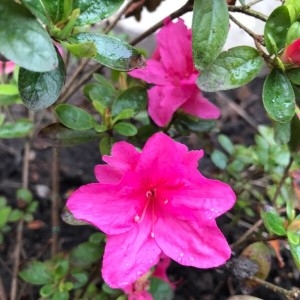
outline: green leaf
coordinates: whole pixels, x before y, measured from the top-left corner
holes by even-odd
[[[79,18],[77,20],[76,25],[80,25],[78,26],[93,24],[110,16],[119,9],[122,4],[123,4],[124,0],[115,0],[111,1],[103,0],[74,0],[74,6],[75,8],[79,8],[81,13],[80,14]]]
[[[22,102],[19,96],[19,95],[12,96],[8,96],[0,95],[0,106],[8,106],[14,104],[21,104]]]
[[[115,116],[125,109],[132,109],[136,113],[146,109],[148,99],[147,92],[146,88],[139,86],[134,86],[122,92],[114,102],[112,108],[112,115]]]
[[[172,300],[174,295],[174,293],[170,285],[164,281],[158,278],[154,277],[152,277],[150,283],[150,292],[154,300]]]
[[[12,210],[11,207],[7,206],[6,206],[0,209],[0,228],[1,228],[8,222],[9,216]]]
[[[228,158],[227,157],[224,153],[217,149],[212,152],[211,157],[212,162],[220,169],[223,170],[226,168],[228,162]]]
[[[0,84],[0,95],[4,95],[9,96],[18,95],[19,93],[18,87],[16,85],[12,84]]]
[[[287,75],[291,82],[297,85],[300,85],[300,68],[293,68],[291,69],[290,69],[286,71],[286,75]]]
[[[298,243],[299,244],[294,244],[289,242],[289,244],[291,252],[293,258],[295,263],[300,270],[300,244]]]
[[[89,58],[94,56],[97,54],[97,50],[94,43],[92,42],[87,42],[79,44],[73,44],[61,41],[61,44],[71,53],[75,56],[78,57],[87,57]]]
[[[102,233],[98,232],[93,234],[89,237],[89,242],[93,243],[94,244],[99,245],[103,242],[105,241],[105,235]]]
[[[228,137],[222,134],[221,133],[218,137],[218,140],[221,145],[226,151],[228,154],[232,154],[234,150],[234,146],[231,141]]]
[[[300,22],[296,21],[298,22],[294,22],[290,27],[287,33],[286,41],[286,45],[288,45],[290,44],[297,39],[300,38]]]
[[[114,119],[113,117],[112,123],[114,124],[120,120],[128,119],[132,117],[133,117],[134,113],[134,110],[129,108],[122,110]]]
[[[37,18],[41,20],[43,24],[49,25],[50,23],[50,18],[47,13],[44,6],[42,1],[40,0],[21,0],[22,5],[23,5]]]
[[[246,46],[238,46],[221,53],[214,62],[201,72],[201,74],[198,78],[197,83],[201,90],[209,92],[232,89],[244,85],[254,79],[259,74],[263,67],[264,63],[258,51],[252,47]]]
[[[283,145],[288,143],[290,141],[291,133],[291,122],[283,123],[275,122],[274,127],[274,138],[275,142],[279,145]]]
[[[69,269],[69,261],[64,259],[58,261],[54,269],[54,271],[53,273],[56,279],[62,279],[68,273]]]
[[[119,122],[113,126],[113,129],[120,134],[126,136],[133,136],[137,134],[137,128],[133,125],[131,123],[123,122]]]
[[[11,222],[15,222],[21,219],[23,215],[23,212],[22,211],[18,209],[13,209],[15,210],[12,210],[9,216],[8,221]]]
[[[273,207],[269,207],[269,206],[265,208],[263,209],[265,210],[261,210],[261,216],[265,226],[270,233],[275,234],[279,236],[286,236],[286,230],[284,224],[284,220]]]
[[[97,50],[97,54],[92,58],[98,62],[110,68],[122,71],[129,71],[136,68],[140,68],[145,66],[145,61],[141,54],[134,48],[127,43],[115,38],[106,35],[93,33],[79,33],[74,35],[69,38],[69,42],[74,43],[82,44],[88,42],[94,42]]]
[[[229,15],[226,1],[222,0],[195,0],[194,2],[192,26],[192,43],[194,63],[195,63],[197,69],[204,70],[218,57],[226,41],[229,28]]]
[[[33,124],[30,120],[26,119],[19,119],[14,123],[7,122],[0,126],[0,138],[7,138],[5,139],[14,138],[24,137],[26,136],[30,133],[33,128]]]
[[[64,16],[64,4],[65,0],[41,0],[47,15],[51,20],[53,24],[55,24],[60,21],[65,21],[68,16]],[[72,4],[72,0],[67,2],[71,2]],[[70,10],[69,13],[71,13]]]
[[[55,123],[47,126],[42,129],[39,133],[35,141],[35,146],[41,149],[49,147],[66,147],[73,146],[89,142],[98,140],[100,137],[98,133],[93,129],[82,131],[72,130],[64,126],[59,123]]]
[[[58,61],[56,53],[51,39],[47,32],[40,24],[25,8],[13,1],[9,0],[1,0],[0,5],[0,53],[4,55],[7,59],[11,60],[20,66],[26,69],[37,72],[44,72],[52,70],[57,67]]]
[[[298,151],[300,144],[300,134],[299,136],[300,128],[300,122],[299,117],[295,114],[291,122],[291,136],[289,144],[289,147],[292,152],[298,152]]]
[[[263,103],[266,110],[269,116],[274,120],[281,123],[285,123],[290,121],[295,113],[295,97],[293,89],[291,84],[289,80],[285,74],[276,69],[273,69],[266,79],[263,88]]]
[[[24,69],[25,68],[20,68],[19,74],[18,85],[20,93],[21,98],[25,106],[30,109],[34,111],[44,109],[50,106],[55,103],[59,96],[65,81],[66,73],[65,66],[63,60],[58,52],[57,52],[59,63],[58,67],[53,70],[46,72],[39,73]]]
[[[300,13],[300,2],[297,0],[285,0],[284,4],[285,6],[289,6],[289,5],[294,7],[296,11],[296,13],[299,17]]]
[[[89,276],[84,272],[80,272],[76,273],[72,273],[73,287],[75,289],[77,289],[85,285],[87,282],[89,278]]]
[[[85,86],[83,90],[84,94],[92,101],[98,102],[102,104],[105,108],[106,107],[116,98],[117,94],[116,90],[113,87],[96,83],[90,83]]]
[[[96,125],[96,121],[95,120],[89,113],[84,110],[73,105],[67,104],[61,104],[57,106],[56,105],[55,111],[58,118],[61,123],[67,127],[74,130],[87,130],[92,128]]]
[[[50,297],[54,292],[56,288],[55,288],[54,284],[47,284],[45,285],[41,288],[39,292],[42,297]]]
[[[291,20],[287,6],[279,6],[273,11],[266,22],[264,30],[264,38],[266,47],[270,54],[277,54],[277,50],[278,51],[282,50],[285,46],[286,38],[288,30],[291,25]],[[274,49],[274,41],[276,45],[276,49]]]
[[[28,189],[24,188],[19,188],[17,191],[16,196],[18,200],[22,200],[24,202],[28,204],[33,200],[33,196],[31,192]]]
[[[101,155],[110,155],[112,146],[113,145],[113,141],[112,137],[108,136],[104,136],[101,140],[99,146]]]
[[[36,285],[39,285],[51,283],[53,279],[52,276],[52,271],[48,263],[47,262],[31,261],[26,268],[19,273],[20,277],[25,281]]]
[[[54,292],[54,293],[51,299],[52,300],[68,300],[70,299],[69,294],[67,291],[58,291]]]

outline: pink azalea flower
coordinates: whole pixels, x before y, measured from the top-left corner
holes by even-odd
[[[192,266],[200,268],[209,268],[221,265],[229,258],[231,253],[228,243],[216,224],[216,218],[231,208],[235,201],[235,195],[230,186],[219,181],[205,178],[198,170],[198,160],[204,155],[202,150],[189,152],[186,146],[173,140],[163,133],[155,133],[147,142],[141,152],[127,142],[117,142],[112,149],[112,156],[102,156],[107,165],[96,165],[95,174],[99,182],[85,185],[74,192],[67,201],[67,207],[76,219],[83,220],[92,224],[108,235],[103,261],[102,274],[108,285],[114,288],[122,288],[131,284],[157,264],[162,253],[183,265]]]
[[[11,61],[6,61],[5,64],[4,74],[9,74],[13,72],[15,67],[15,64]],[[4,62],[0,61],[0,74],[2,74],[3,70]]]
[[[166,19],[164,27],[157,33],[157,48],[151,59],[147,60],[147,64],[146,68],[133,70],[129,74],[134,77],[156,85],[148,90],[148,96],[149,100],[148,109],[149,115],[158,126],[165,126],[170,122],[174,113],[179,109],[188,114],[204,119],[215,119],[219,117],[220,113],[219,109],[206,98],[202,94],[196,84],[196,80],[199,74],[194,66],[192,56],[191,31],[185,25],[182,19],[178,19],[176,23],[171,22],[170,19]]]
[[[287,46],[283,53],[281,57],[282,61],[287,64],[291,64],[295,65],[300,66],[300,39],[297,39],[289,45]]]

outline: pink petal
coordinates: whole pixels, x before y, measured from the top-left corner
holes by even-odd
[[[181,109],[188,114],[204,119],[216,119],[220,117],[220,111],[218,107],[217,107],[206,98],[203,96],[199,90],[197,90],[195,94],[191,97],[184,103],[181,105],[180,109]]]
[[[135,225],[134,218],[136,214],[136,207],[133,201],[126,201],[121,193],[120,188],[115,185],[103,185],[95,183],[84,185],[73,193],[69,198],[66,204],[68,208],[77,220],[83,220],[92,224],[107,234],[118,234],[130,230]]]
[[[123,288],[134,282],[139,278],[150,270],[150,268],[158,262],[161,251],[155,242],[153,238],[150,237],[151,229],[151,221],[149,217],[145,217],[142,223],[136,225],[131,230],[119,235],[108,236],[103,261],[102,272],[103,278],[108,285],[113,288]]]
[[[104,155],[102,158],[103,160],[116,170],[126,172],[124,171],[132,170],[135,168],[136,164],[138,161],[141,154],[134,146],[126,142],[118,142],[113,145],[112,150],[111,156]]]
[[[121,179],[123,174],[124,173],[120,171],[115,169],[109,165],[96,165],[94,170],[97,180],[101,183],[107,184],[111,184],[118,183]]]
[[[148,90],[148,95],[149,99],[148,110],[150,116],[157,125],[162,127],[166,125],[171,121],[172,117],[175,112],[189,97],[188,89],[187,91],[182,87],[177,87],[170,85],[166,86],[155,86]]]
[[[153,298],[151,294],[149,292],[145,291],[136,291],[134,292],[129,294],[128,296],[128,300],[153,300]]]
[[[182,265],[192,266],[200,268],[209,268],[216,267],[225,263],[229,258],[231,254],[230,248],[225,238],[217,226],[214,221],[201,223],[198,224],[194,222],[182,221],[167,216],[164,218],[159,218],[154,228],[156,242],[165,254]]]
[[[178,19],[177,23],[170,22],[163,27],[157,34],[157,40],[159,52],[161,57],[161,61],[168,72],[175,74],[181,77],[185,77],[186,74],[190,74],[194,69],[192,57],[191,34],[189,29],[187,28],[182,19]]]
[[[136,69],[128,73],[132,77],[141,79],[149,83],[161,85],[165,85],[169,83],[169,76],[167,72],[164,68],[162,63],[158,61],[153,59],[149,59],[148,61],[147,59],[147,64],[145,68]]]
[[[0,73],[1,75],[3,68],[4,63],[5,65],[4,74],[8,74],[13,72],[15,68],[15,63],[11,61],[6,61],[5,63],[1,61],[0,62]]]

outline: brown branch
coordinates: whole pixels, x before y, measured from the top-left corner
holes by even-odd
[[[228,10],[231,12],[237,12],[245,14],[251,16],[260,20],[266,22],[267,18],[268,17],[263,14],[258,12],[250,9],[250,5],[242,6],[240,6],[228,5]],[[253,5],[252,3],[251,5]]]

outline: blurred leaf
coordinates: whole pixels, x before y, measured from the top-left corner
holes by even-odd
[[[296,152],[299,150],[300,146],[300,134],[299,136],[300,128],[300,120],[297,114],[295,114],[291,122],[291,137],[289,143],[289,147],[292,152]]]
[[[0,5],[0,51],[7,59],[11,60],[20,66],[26,69],[37,72],[46,72],[52,70],[57,67],[58,61],[56,53],[51,39],[47,32],[40,24],[25,8],[13,1],[7,0],[1,0]]]
[[[110,155],[112,146],[113,145],[113,141],[112,137],[108,136],[105,136],[101,139],[99,147],[100,148],[100,152],[102,156],[105,155]]]
[[[64,42],[62,40],[61,44],[71,53],[75,56],[78,57],[85,57],[89,58],[94,56],[97,54],[97,50],[94,43],[92,42],[87,42],[79,44],[75,44]]]
[[[114,87],[97,83],[90,83],[86,85],[85,84],[83,91],[86,96],[92,101],[98,102],[104,105],[102,107],[106,107],[116,98],[117,94],[116,89],[115,91]]]
[[[22,102],[19,95],[12,96],[8,96],[0,95],[0,106],[8,106],[14,104],[21,104]]]
[[[232,154],[234,150],[234,146],[231,141],[226,135],[221,134],[219,135],[218,136],[218,140],[221,145],[228,154]]]
[[[81,131],[73,130],[67,128],[59,123],[55,123],[45,127],[39,132],[37,137],[35,141],[35,146],[41,149],[49,147],[66,147],[73,146],[93,141],[98,140],[100,137],[99,133],[92,129],[88,130]]]
[[[69,9],[68,14],[66,17],[64,14],[65,2],[68,2],[72,3],[72,1],[58,0],[39,0],[41,1],[44,8],[48,17],[50,18],[53,24],[56,24],[57,22],[62,21],[62,22],[67,20],[67,18],[71,12]]]
[[[56,264],[54,270],[53,274],[57,280],[63,279],[61,278],[65,277],[69,270],[69,261],[66,259],[60,259]]]
[[[282,50],[285,46],[286,38],[288,30],[291,25],[291,20],[288,9],[287,7],[283,5],[276,8],[267,19],[264,30],[264,39],[266,47],[270,54],[277,54],[277,50],[278,51]],[[274,41],[276,45],[276,49],[274,49],[273,42]]]
[[[53,279],[52,275],[52,271],[48,263],[47,262],[31,261],[26,268],[19,273],[20,277],[25,281],[36,285],[40,285],[44,284],[51,283]]]
[[[96,121],[95,120],[89,113],[84,110],[73,105],[67,104],[59,104],[55,109],[56,114],[60,122],[67,127],[74,130],[87,130],[92,128],[96,125]]]
[[[12,210],[10,206],[6,206],[2,208],[0,208],[0,229],[8,222],[9,216]]]
[[[255,78],[262,70],[264,62],[257,50],[248,46],[238,46],[221,53],[205,70],[203,70],[198,78],[197,83],[201,90],[209,92],[236,88],[246,84]]]
[[[207,132],[215,128],[215,120],[204,120],[194,117],[190,115],[178,113],[178,117],[176,120],[175,124],[174,124],[176,129],[183,134],[186,131],[188,135],[190,131],[198,133],[203,132]]]
[[[286,40],[286,45],[288,45],[290,44],[297,39],[299,39],[300,37],[300,22],[297,21],[292,24],[288,30]]]
[[[0,126],[0,138],[6,138],[4,139],[14,138],[18,138],[27,136],[31,131],[33,128],[33,124],[30,120],[26,119],[19,119],[14,123],[7,122]]]
[[[194,2],[192,26],[192,44],[194,61],[196,68],[202,71],[206,69],[219,55],[226,41],[229,28],[229,15],[226,1],[222,0],[213,0],[209,1],[205,0],[195,0]]]
[[[69,294],[67,291],[55,291],[51,299],[52,300],[68,300],[70,299]]]
[[[288,227],[287,235],[290,248],[294,261],[298,268],[300,268],[300,216],[299,214]]]
[[[291,84],[289,80],[285,74],[276,69],[273,69],[266,79],[263,88],[263,103],[266,110],[269,116],[274,120],[281,123],[285,123],[291,120],[295,113],[295,95]]]
[[[54,284],[47,284],[45,285],[41,288],[39,292],[42,297],[50,297],[54,292],[56,288],[55,288]]]
[[[221,151],[217,149],[212,152],[211,157],[212,162],[220,169],[223,170],[226,168],[228,161],[228,159],[226,155]]]
[[[19,93],[18,87],[16,85],[12,84],[0,84],[0,95],[4,95],[9,96],[18,95]]]
[[[81,13],[80,14],[79,18],[77,20],[76,25],[80,25],[78,26],[93,24],[110,16],[119,9],[122,4],[123,4],[124,0],[115,0],[111,1],[103,0],[74,0],[74,8],[79,8]]]
[[[11,222],[15,222],[21,219],[23,215],[22,211],[18,209],[13,209],[15,210],[12,210],[8,218],[8,221]],[[0,214],[1,216],[1,212]],[[1,223],[1,220],[0,222]],[[1,225],[0,226],[1,228]]]
[[[112,122],[114,124],[120,120],[128,119],[132,117],[133,117],[134,113],[134,110],[129,108],[123,110],[117,115],[116,115]]]
[[[286,6],[290,5],[294,7],[296,11],[296,14],[299,15],[300,13],[300,2],[297,0],[285,0],[284,5]]]
[[[74,273],[72,272],[71,276],[73,283],[73,288],[76,289],[77,289],[83,286],[88,282],[89,276],[84,272],[78,272]]]
[[[300,244],[295,244],[289,243],[290,248],[292,256],[293,256],[294,261],[298,268],[299,270],[300,268]]]
[[[284,220],[273,207],[268,206],[261,210],[261,216],[265,226],[270,233],[275,234],[279,236],[286,236],[286,230],[284,224]]]
[[[50,18],[47,13],[44,6],[42,1],[40,0],[21,0],[21,2],[33,15],[39,19],[46,25],[50,25]]]
[[[154,300],[172,300],[174,295],[174,293],[170,285],[164,281],[160,279],[155,277],[151,277],[150,284],[150,292]]]
[[[19,188],[17,191],[16,195],[17,199],[22,201],[28,204],[32,201],[33,197],[32,193],[27,189],[25,188]]]
[[[53,70],[46,72],[39,73],[20,68],[19,74],[18,85],[20,93],[21,98],[25,106],[30,109],[34,111],[44,109],[50,106],[55,103],[59,96],[65,81],[66,73],[65,66],[63,60],[58,52],[57,52],[59,64],[58,67]]]
[[[88,42],[94,42],[97,50],[97,55],[91,58],[98,62],[110,68],[122,71],[129,71],[136,68],[140,68],[145,66],[145,62],[144,59],[138,51],[127,43],[115,38],[105,35],[94,33],[79,33],[68,38],[71,43],[76,43],[80,44]]]
[[[98,245],[105,241],[105,235],[103,233],[97,232],[98,233],[93,233],[89,238],[89,242],[93,243],[94,244]]]
[[[119,122],[113,126],[113,129],[120,134],[126,136],[133,136],[137,134],[137,129],[133,124],[125,122]]]
[[[300,85],[300,68],[293,68],[291,69],[290,69],[286,71],[286,75],[287,75],[291,82],[297,85]]]
[[[291,122],[283,123],[275,122],[274,125],[274,138],[275,142],[279,145],[283,145],[287,144],[290,140],[291,134]]]

